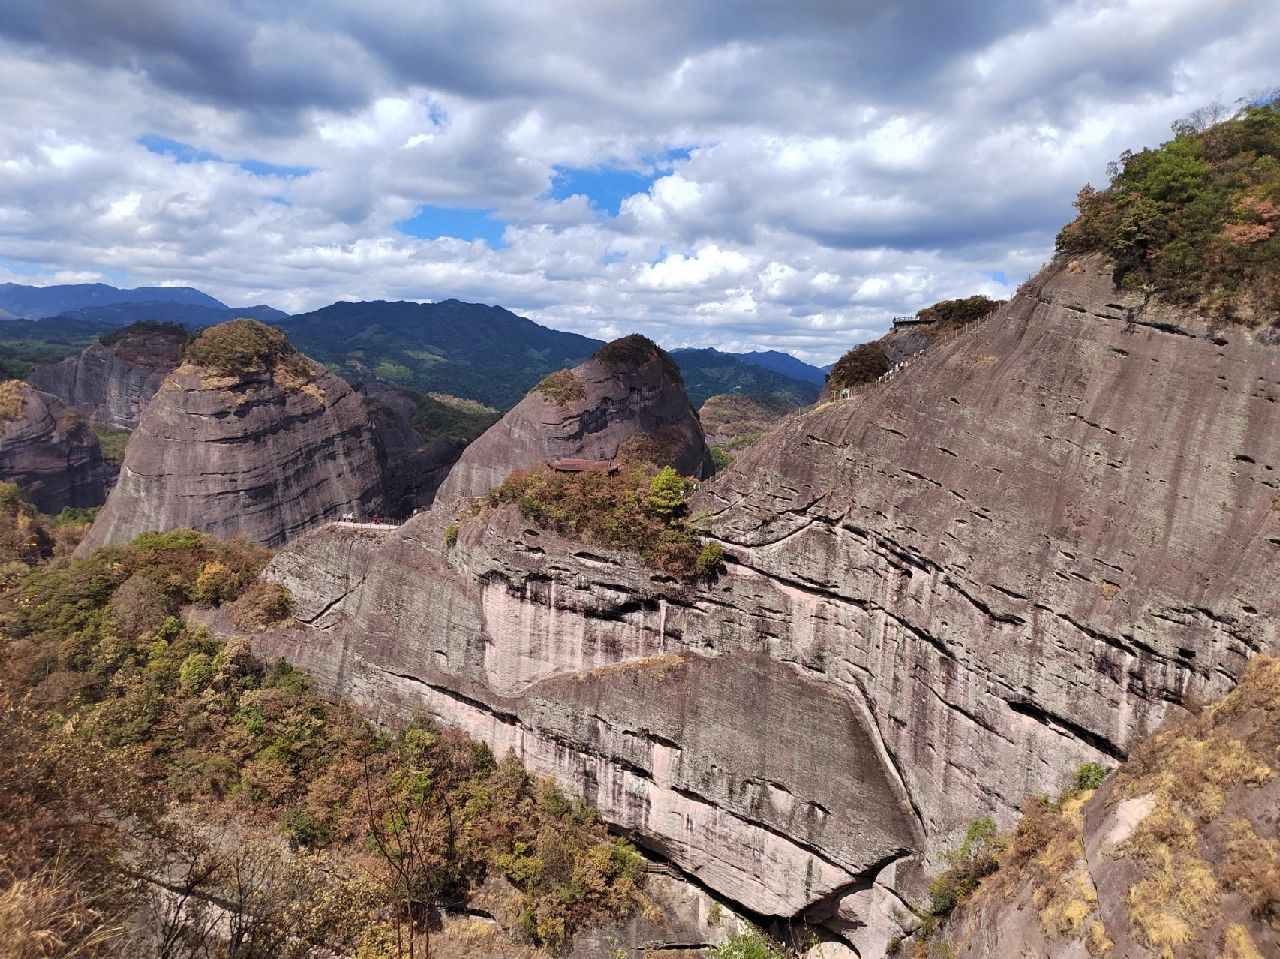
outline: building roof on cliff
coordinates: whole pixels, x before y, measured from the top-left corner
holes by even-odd
[[[595,460],[580,458],[562,458],[547,461],[547,466],[554,471],[561,472],[593,472],[611,474],[619,470],[614,460]]]

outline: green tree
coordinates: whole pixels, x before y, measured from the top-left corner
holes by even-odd
[[[647,502],[652,511],[663,521],[670,522],[684,515],[686,508],[684,497],[691,487],[690,481],[680,476],[673,467],[667,466],[658,471],[651,481]]]

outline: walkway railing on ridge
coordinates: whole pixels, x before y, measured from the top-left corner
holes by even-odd
[[[1001,309],[996,309],[979,319],[945,331],[919,352],[896,364],[875,380],[842,389],[839,397],[834,397],[832,401],[856,398],[891,380],[916,360],[936,352],[937,347],[954,340],[986,324],[989,319],[999,313]],[[1040,274],[1048,264],[1046,263],[1015,290],[1014,299],[1030,288],[1033,279]],[[894,317],[895,329],[899,321],[905,318]]]

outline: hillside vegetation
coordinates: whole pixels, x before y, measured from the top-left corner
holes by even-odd
[[[1111,183],[1100,191],[1086,185],[1075,201],[1080,215],[1058,235],[1058,250],[1069,253],[1102,252],[1114,262],[1117,284],[1128,289],[1144,289],[1170,302],[1205,305],[1224,317],[1251,322],[1274,322],[1280,318],[1280,122],[1280,99],[1247,105],[1228,118],[1214,123],[1222,110],[1210,108],[1174,125],[1174,138],[1154,149],[1125,153],[1110,167]]]
[[[593,472],[559,473],[546,467],[517,471],[487,494],[482,503],[488,508],[513,503],[526,519],[569,538],[586,543],[635,552],[652,567],[678,577],[713,576],[721,570],[724,555],[717,543],[703,544],[694,523],[688,518],[685,499],[693,484],[670,467],[659,468],[641,459],[628,459],[624,454],[619,471],[611,475]],[[446,538],[457,540],[457,529],[451,526]]]
[[[308,379],[313,375],[311,363],[293,348],[284,332],[253,319],[239,318],[204,330],[186,345],[183,352],[184,359],[209,371],[224,376],[239,377],[253,374],[284,372],[295,378]]]
[[[479,886],[506,891],[522,921],[515,933],[533,947],[560,948],[583,922],[626,915],[640,903],[641,858],[627,842],[610,838],[588,807],[525,773],[513,756],[499,761],[482,745],[418,721],[395,733],[375,728],[347,709],[316,697],[306,676],[282,663],[257,660],[242,637],[223,643],[187,612],[221,615],[249,633],[288,618],[291,598],[281,586],[254,582],[270,554],[261,548],[181,530],[102,549],[86,559],[54,562],[20,574],[0,596],[0,922],[6,957],[220,956],[230,959],[348,955],[368,959],[423,956],[445,909],[460,909]],[[444,940],[433,955],[463,954]]]
[[[1101,767],[1085,766],[1058,799],[1032,798],[1013,834],[999,837],[990,822],[975,824],[965,845],[952,856],[953,867],[933,882],[917,936],[902,949],[906,955],[934,959],[977,959],[992,941],[1042,941],[1046,950],[1022,953],[1033,956],[1081,954],[1067,947],[1074,942],[1094,956],[1131,956],[1138,946],[1163,959],[1221,956],[1231,959],[1260,959],[1280,951],[1280,842],[1274,817],[1280,790],[1280,660],[1262,655],[1251,661],[1236,688],[1219,701],[1143,741],[1106,782]],[[1085,846],[1099,849],[1086,860]]]

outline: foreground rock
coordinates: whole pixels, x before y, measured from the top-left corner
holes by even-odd
[[[1002,953],[1036,959],[1062,959],[1093,954],[1142,959],[1217,956],[1240,959],[1280,955],[1280,852],[1275,819],[1280,791],[1280,662],[1265,656],[1253,662],[1238,688],[1196,717],[1164,731],[1142,746],[1092,797],[1066,802],[1060,810],[1038,809],[1022,823],[1000,870],[985,881],[931,942],[915,947],[913,955],[977,959]]]
[[[104,465],[97,437],[76,412],[57,398],[18,381],[0,382],[0,424],[4,428],[0,440],[0,479],[17,484],[27,500],[43,513],[57,513],[65,507],[88,507],[101,505],[105,498],[110,470]]]
[[[225,537],[238,536],[267,545],[278,545],[310,527],[352,513],[365,517],[381,509],[383,480],[364,402],[340,379],[288,347],[283,335],[251,320],[237,320],[203,332],[193,345],[206,347],[206,357],[236,356],[237,337],[247,337],[253,346],[267,344],[233,369],[213,365],[218,361],[187,362],[167,376],[130,440],[117,484],[79,551],[81,555],[107,543],[124,542],[145,531],[190,527]]]
[[[512,471],[563,458],[612,460],[628,441],[644,443],[644,458],[661,465],[672,465],[685,476],[708,476],[712,467],[701,428],[685,393],[678,368],[665,352],[643,337],[633,336],[612,342],[581,366],[550,375],[463,453],[437,494],[441,504],[479,495],[503,481]]]
[[[997,314],[931,349],[882,386],[789,419],[696,496],[731,563],[716,583],[681,583],[638,566],[634,557],[568,543],[526,524],[512,507],[463,523],[455,543],[442,532],[451,515],[428,514],[390,534],[335,528],[316,531],[276,557],[266,574],[291,588],[302,624],[295,632],[262,636],[260,646],[307,666],[324,688],[392,721],[423,709],[556,777],[599,805],[605,818],[749,912],[821,921],[866,956],[881,955],[929,869],[979,815],[1010,825],[1028,794],[1054,794],[1082,760],[1120,761],[1133,742],[1191,701],[1225,693],[1254,653],[1277,648],[1280,598],[1272,579],[1280,547],[1280,340],[1273,331],[1218,330],[1194,313],[1163,308],[1113,288],[1107,263],[1058,260]]]
[[[107,335],[78,354],[36,371],[31,378],[32,384],[74,407],[89,422],[119,429],[136,429],[143,409],[159,389],[165,377],[181,363],[181,351],[187,337],[183,330],[170,324],[144,323],[125,328]]]

